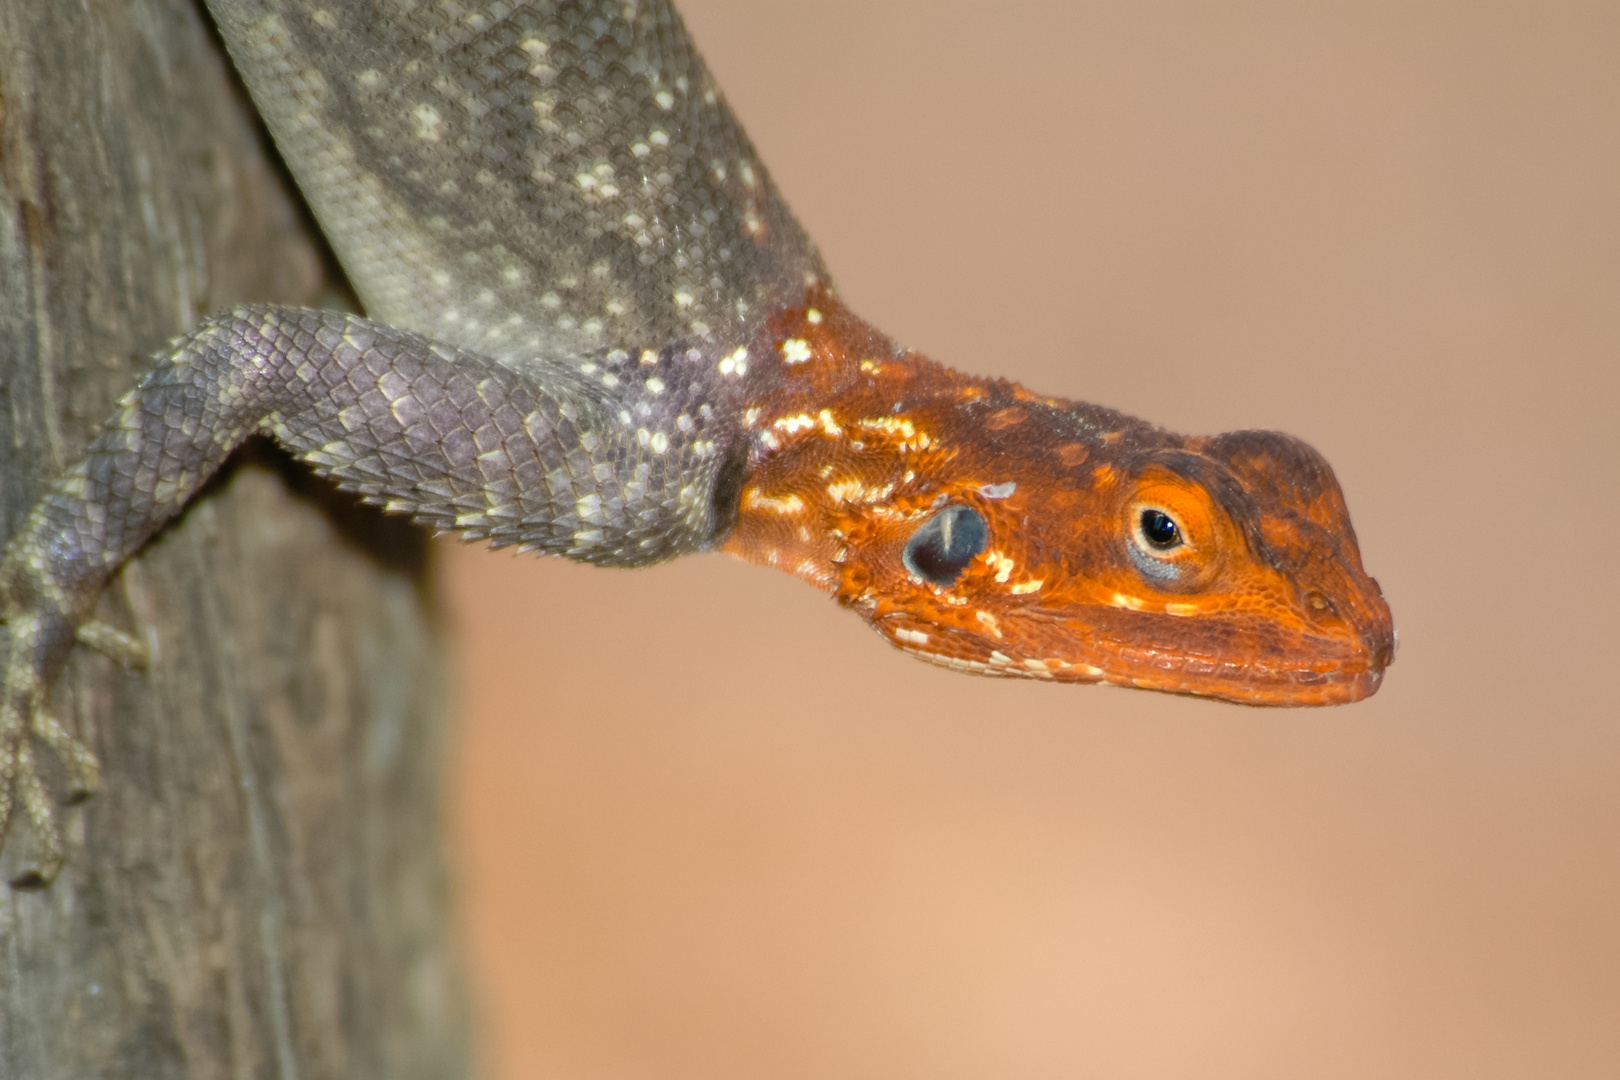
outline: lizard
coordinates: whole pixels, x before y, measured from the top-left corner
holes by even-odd
[[[611,566],[639,566],[711,549],[789,571],[837,598],[901,650],[957,670],[987,675],[1128,686],[1262,705],[1351,703],[1375,692],[1395,654],[1394,624],[1378,583],[1365,572],[1343,496],[1329,464],[1303,440],[1270,431],[1187,438],[1105,407],[1037,394],[1006,380],[963,375],[900,346],[849,311],[666,0],[206,0],[226,45],[285,162],[342,264],[367,314],[248,304],[210,317],[163,349],[73,467],[51,485],[0,555],[5,657],[0,675],[0,835],[20,808],[39,834],[38,855],[12,885],[43,888],[60,871],[64,851],[37,754],[59,758],[71,801],[90,797],[101,783],[99,761],[49,710],[50,687],[78,643],[135,666],[144,658],[136,638],[90,616],[106,583],[246,439],[263,434],[362,499],[463,537]]]

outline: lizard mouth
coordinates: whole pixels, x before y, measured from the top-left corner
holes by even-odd
[[[1239,703],[1264,706],[1313,706],[1346,704],[1365,699],[1378,690],[1393,653],[1393,643],[1375,648],[1363,657],[1333,661],[1283,662],[1222,660],[1217,658],[1171,654],[1149,648],[1121,646],[1116,653],[1120,663],[1118,672],[1105,669],[1100,681],[1149,689],[1214,698]]]
[[[1204,649],[1168,635],[1156,643],[1139,626],[1130,635],[1099,633],[1095,623],[1039,619],[1024,625],[1025,633],[989,649],[979,636],[969,633],[940,635],[896,634],[892,623],[885,633],[900,649],[936,664],[974,674],[1125,686],[1260,706],[1321,706],[1353,703],[1375,694],[1395,654],[1395,633],[1386,625],[1329,635],[1301,635],[1293,640],[1223,640],[1217,629]]]
[[[1329,631],[1272,626],[1246,633],[1226,633],[1234,629],[1216,624],[1203,628],[1193,641],[1170,634],[1144,634],[1140,625],[1131,635],[1098,635],[1090,643],[1100,656],[1101,680],[1111,683],[1265,706],[1303,706],[1345,704],[1365,699],[1377,691],[1395,654],[1396,638],[1391,622],[1372,611],[1367,625],[1356,627],[1341,621]]]
[[[1258,706],[1290,707],[1350,704],[1375,694],[1394,655],[1395,641],[1392,630],[1386,637],[1364,640],[1339,657],[1318,656],[1300,660],[1233,660],[1172,649],[1092,639],[1089,661],[1039,657],[1041,650],[1028,655],[994,650],[985,655],[973,647],[953,649],[949,640],[934,639],[928,648],[919,647],[903,637],[889,635],[899,648],[929,662],[958,671],[989,676],[1037,678],[1051,681],[1125,686]]]

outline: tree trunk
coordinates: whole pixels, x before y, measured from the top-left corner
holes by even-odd
[[[265,446],[251,447],[113,582],[99,616],[136,632],[152,650],[150,669],[129,673],[82,649],[53,693],[56,713],[87,740],[103,762],[103,792],[81,808],[62,809],[70,862],[53,888],[29,894],[0,890],[0,1076],[22,1080],[99,1077],[442,1078],[466,1073],[465,1011],[451,948],[439,818],[445,671],[427,580],[429,548],[419,531],[358,507]],[[0,0],[0,508],[8,535],[140,372],[143,356],[211,311],[242,300],[313,303],[325,284],[323,248],[293,199],[203,14],[187,0]],[[0,868],[10,870],[32,837],[18,814]]]

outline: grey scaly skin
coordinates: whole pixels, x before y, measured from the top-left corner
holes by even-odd
[[[38,831],[39,858],[13,884],[43,886],[59,871],[63,849],[34,753],[47,746],[66,764],[72,798],[94,793],[99,775],[95,758],[50,715],[47,695],[76,641],[136,664],[140,646],[87,616],[110,576],[193,495],[241,440],[262,432],[362,497],[440,528],[605,565],[639,565],[714,545],[730,528],[746,445],[741,402],[763,396],[781,372],[769,356],[739,359],[764,317],[827,277],[815,250],[787,210],[667,2],[210,0],[226,45],[369,315],[248,306],[212,318],[167,348],[76,464],[40,500],[0,561],[0,610],[7,644],[0,700],[0,836],[19,805]]]

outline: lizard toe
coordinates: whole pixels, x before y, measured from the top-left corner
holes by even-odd
[[[78,642],[100,653],[126,669],[139,670],[146,668],[150,661],[150,651],[138,637],[103,622],[91,620],[80,624],[75,631]]]
[[[45,708],[37,707],[33,710],[32,727],[33,735],[54,752],[67,774],[68,787],[63,801],[69,805],[75,805],[85,802],[100,791],[100,765],[95,755],[84,743],[74,736]]]
[[[54,881],[64,862],[65,856],[64,846],[50,797],[37,773],[31,749],[25,740],[18,746],[12,779],[15,794],[33,825],[34,849],[24,867],[10,878],[10,884],[15,890],[44,889]]]

